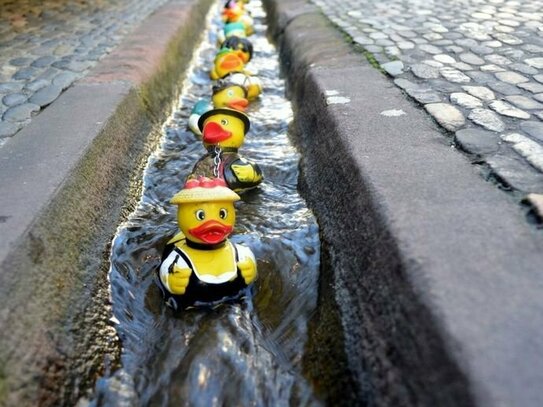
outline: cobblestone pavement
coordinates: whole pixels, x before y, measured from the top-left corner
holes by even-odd
[[[87,0],[71,1],[47,0],[43,1],[29,0],[0,0],[0,145],[30,122],[31,118],[52,102],[75,81],[82,77],[128,33],[141,21],[167,0]]]
[[[482,165],[485,173],[527,198],[539,214],[543,214],[543,4],[540,0],[452,0],[448,1],[416,0],[313,0],[335,25],[351,36],[354,42],[369,52],[386,72],[394,78],[394,83],[425,108],[442,127],[455,134],[453,145],[473,155],[474,162]]]

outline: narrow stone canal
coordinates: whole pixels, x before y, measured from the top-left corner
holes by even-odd
[[[222,25],[219,16],[219,4],[212,8],[203,41],[196,51],[178,106],[164,125],[162,142],[149,160],[144,173],[142,198],[126,223],[120,226],[112,246],[110,277],[113,318],[122,346],[121,367],[98,380],[92,405],[144,405],[249,406],[320,405],[319,401],[302,373],[302,363],[310,316],[315,309],[317,300],[320,246],[316,221],[297,191],[299,155],[289,141],[288,128],[293,114],[279,72],[278,54],[265,37],[264,13],[260,1],[253,0],[248,6],[255,20],[255,35],[251,37],[256,52],[248,67],[263,83],[263,95],[247,111],[252,126],[240,153],[259,164],[266,177],[260,188],[245,193],[237,206],[237,222],[232,241],[250,246],[258,261],[259,274],[252,295],[236,303],[224,304],[213,310],[196,309],[175,314],[163,304],[160,292],[154,281],[164,245],[177,230],[175,207],[168,201],[182,186],[193,165],[205,152],[203,145],[187,128],[188,118],[195,103],[212,95],[209,72],[216,50],[216,35]]]

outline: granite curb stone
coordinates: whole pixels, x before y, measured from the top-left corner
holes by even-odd
[[[511,198],[480,177],[465,157],[451,150],[442,132],[379,73],[354,51],[317,10],[286,19],[291,10],[311,10],[306,1],[267,0],[271,32],[277,40],[296,113],[295,131],[297,143],[303,152],[303,190],[319,221],[327,259],[332,259],[322,271],[333,286],[324,288],[325,294],[334,296],[344,330],[329,332],[319,316],[314,319],[315,342],[343,344],[345,352],[320,349],[319,357],[306,363],[312,379],[329,387],[322,389],[324,399],[331,405],[476,405],[480,406],[513,405],[540,406],[543,402],[543,389],[525,384],[543,381],[543,370],[532,362],[543,357],[543,344],[532,339],[543,336],[543,282],[539,273],[543,258],[543,239],[527,223]],[[522,161],[500,155],[499,134],[489,131],[494,163],[513,175],[525,170],[536,184],[540,175]],[[500,131],[504,128],[495,113],[483,108],[476,119]],[[325,94],[333,90],[350,102],[340,105],[326,105]],[[481,25],[464,26],[479,41],[492,41],[492,36],[480,31]],[[420,88],[417,83],[398,77],[394,82],[405,90]],[[325,375],[340,359],[348,362],[332,379]],[[341,18],[334,16],[330,20],[341,26],[347,26]],[[500,41],[516,41],[512,38],[500,36]],[[458,138],[470,141],[463,132]],[[492,101],[490,90],[484,93]],[[402,114],[384,114],[393,110]]]

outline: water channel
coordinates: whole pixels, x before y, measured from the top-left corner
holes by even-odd
[[[191,109],[196,102],[211,95],[210,66],[216,51],[216,34],[222,26],[219,16],[219,4],[212,8],[208,17],[208,28],[200,46],[196,51],[176,109],[163,126],[163,138],[158,148],[149,159],[143,181],[143,193],[136,209],[119,229],[112,245],[110,279],[114,319],[122,346],[121,367],[98,380],[92,405],[101,406],[143,405],[252,406],[321,405],[302,372],[302,359],[307,338],[308,321],[316,306],[320,250],[316,220],[297,191],[299,155],[289,141],[288,128],[293,115],[279,72],[278,54],[266,38],[265,16],[260,1],[253,0],[248,6],[255,20],[255,34],[250,38],[256,51],[248,67],[263,83],[263,96],[251,105],[247,113],[251,120],[251,129],[240,152],[261,166],[266,179],[258,189],[245,193],[237,206],[238,219],[232,241],[249,245],[257,257],[259,273],[252,295],[236,303],[224,304],[213,310],[191,310],[175,314],[163,305],[161,294],[154,281],[163,246],[176,231],[175,206],[167,202],[182,186],[185,178],[196,161],[205,151],[200,141],[186,129]]]

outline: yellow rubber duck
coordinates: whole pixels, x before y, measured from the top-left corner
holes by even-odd
[[[247,97],[247,91],[243,86],[229,80],[225,78],[217,81],[212,88],[212,103],[215,108],[222,108],[224,107],[233,109],[244,112],[249,105],[249,101]]]
[[[222,43],[220,48],[226,48],[235,51],[242,60],[246,64],[252,59],[253,53],[253,46],[250,40],[246,38],[233,35],[229,37]]]
[[[253,29],[254,22],[252,18],[245,11],[243,2],[228,1],[223,9],[222,14],[222,18],[225,23],[242,23],[244,27],[245,33],[248,37],[254,33],[254,27]]]
[[[254,281],[257,275],[257,265],[254,255],[248,247],[230,242],[227,238],[232,233],[236,217],[234,203],[241,197],[227,187],[223,180],[202,177],[188,181],[182,190],[173,197],[170,202],[178,206],[177,219],[181,232],[167,245],[159,271],[159,280],[167,302],[174,310],[193,305],[212,304],[239,296],[240,292]]]
[[[195,165],[188,179],[202,177],[218,177],[225,180],[228,187],[233,190],[239,192],[256,187],[262,182],[263,178],[262,172],[259,166],[241,157],[238,152],[250,127],[250,122],[247,116],[242,112],[227,108],[215,108],[202,114],[198,122],[199,128],[202,134],[202,140],[208,152]]]
[[[239,84],[245,88],[247,92],[247,100],[252,101],[259,97],[262,92],[262,86],[259,79],[255,76],[248,75],[246,72],[233,72],[224,77],[226,79],[233,83]]]
[[[235,72],[244,72],[245,64],[236,51],[226,48],[221,48],[216,55],[214,60],[213,67],[210,73],[210,78],[213,80],[217,80],[224,77],[230,73]]]

